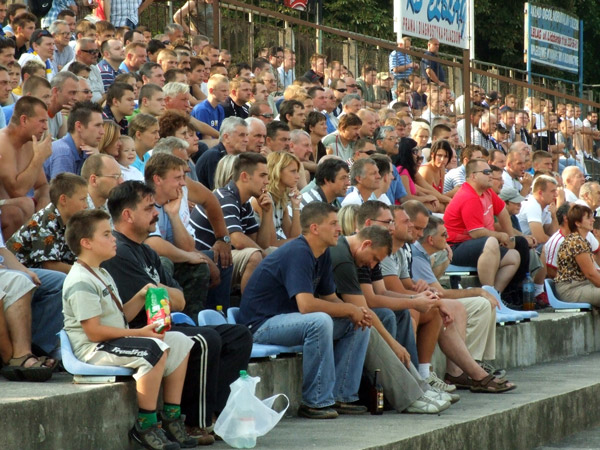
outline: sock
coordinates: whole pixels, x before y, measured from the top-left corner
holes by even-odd
[[[163,407],[163,412],[166,418],[169,419],[177,419],[180,417],[181,413],[181,409],[180,405],[171,404],[165,403]]]
[[[140,408],[138,412],[138,421],[142,430],[148,429],[157,422],[157,415],[156,410],[152,411],[146,410]]]
[[[536,297],[542,293],[544,292],[544,285],[542,284],[535,284],[535,292],[534,296]]]
[[[429,377],[430,373],[431,364],[427,363],[423,363],[423,364],[420,363],[418,367],[418,371],[420,375],[424,380],[428,378]]]

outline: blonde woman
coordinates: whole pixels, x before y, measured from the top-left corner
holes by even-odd
[[[417,147],[422,148],[426,146],[428,141],[430,137],[430,129],[429,125],[423,122],[419,121],[413,121],[411,131],[410,137],[417,142]]]
[[[356,233],[356,222],[357,214],[359,209],[359,205],[354,204],[350,204],[343,207],[339,210],[337,215],[341,230],[342,235],[346,236],[350,236]]]
[[[275,233],[271,240],[271,246],[282,246],[288,239],[297,238],[301,234],[300,217],[300,206],[302,197],[297,188],[297,184],[300,178],[299,172],[301,164],[299,160],[295,155],[285,152],[272,152],[267,157],[267,168],[269,175],[269,182],[267,190],[273,201],[272,211],[275,229]],[[261,221],[263,212],[256,198],[251,199],[257,221]]]
[[[101,139],[98,148],[100,153],[105,153],[110,155],[118,159],[120,147],[120,128],[114,121],[110,120],[105,120],[103,124],[104,134]]]
[[[154,148],[160,137],[159,134],[159,123],[157,118],[148,114],[140,113],[131,119],[128,130],[129,136],[133,138],[137,156],[136,161],[133,165],[143,173],[145,163],[151,155],[148,152]]]
[[[219,162],[216,169],[215,173],[214,190],[225,187],[231,180],[233,175],[233,166],[236,159],[237,155],[230,154],[224,156]]]

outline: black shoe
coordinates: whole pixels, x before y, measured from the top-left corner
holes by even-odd
[[[160,428],[160,423],[155,423],[149,428],[142,430],[138,421],[136,420],[134,425],[129,434],[130,437],[145,448],[152,450],[176,450],[180,449],[180,445],[178,443],[169,441],[166,436],[164,430]]]
[[[337,402],[331,407],[339,414],[345,414],[358,415],[366,413],[368,411],[367,407],[356,403]]]
[[[338,412],[334,409],[330,407],[314,408],[301,404],[298,410],[298,414],[299,416],[311,419],[333,419],[338,417]]]
[[[181,414],[179,418],[175,419],[167,419],[162,411],[159,413],[162,423],[163,430],[170,441],[178,443],[181,448],[195,448],[199,442],[188,434],[184,423],[185,419],[185,415]]]

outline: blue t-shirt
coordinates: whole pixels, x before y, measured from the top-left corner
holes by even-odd
[[[399,200],[407,195],[407,193],[404,187],[397,169],[394,165],[392,165],[393,175],[393,179],[387,192],[386,193],[392,204],[396,204],[396,200]]]
[[[315,257],[305,238],[301,236],[284,245],[268,256],[262,261],[252,275],[242,296],[238,322],[247,326],[254,333],[268,319],[277,315],[300,312],[294,296],[300,293],[309,293],[315,295],[329,295],[335,292],[330,254],[328,249],[319,258]]]
[[[222,123],[225,117],[224,109],[220,104],[214,109],[208,100],[204,100],[204,101],[196,105],[191,112],[191,116],[202,122],[207,124],[217,131],[219,131]],[[197,133],[199,138],[203,140],[202,134]]]

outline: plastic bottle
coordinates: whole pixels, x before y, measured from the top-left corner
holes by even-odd
[[[535,309],[535,286],[533,281],[528,272],[523,282],[523,310],[530,311]]]
[[[242,407],[238,411],[236,416],[237,428],[236,433],[238,437],[234,439],[231,439],[229,443],[235,448],[254,448],[256,445],[255,422],[254,417],[254,413],[251,409],[247,410]],[[254,386],[253,386],[246,371],[241,369],[238,382],[251,384],[249,388],[253,390]]]

